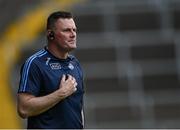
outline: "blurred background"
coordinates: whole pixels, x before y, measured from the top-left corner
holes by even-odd
[[[86,128],[180,128],[180,43],[180,0],[50,0],[33,0],[29,1],[15,0],[0,0],[0,30],[1,28],[0,38],[0,128],[26,128],[26,121],[20,119],[16,112],[16,97],[20,76],[20,67],[26,58],[46,45],[47,41],[45,36],[46,20],[49,14],[53,11],[62,10],[71,11],[75,17],[75,19],[78,29],[78,48],[73,53],[80,61],[84,70],[85,80],[85,106]]]

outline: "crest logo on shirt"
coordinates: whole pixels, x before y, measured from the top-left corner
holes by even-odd
[[[74,69],[74,66],[70,63],[69,62],[68,68],[72,70]]]
[[[54,70],[61,69],[61,67],[60,63],[51,63],[49,64],[51,68],[52,69]]]

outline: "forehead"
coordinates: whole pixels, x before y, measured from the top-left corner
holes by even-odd
[[[55,27],[58,28],[75,28],[76,26],[74,20],[71,18],[67,18],[63,19],[61,18],[57,20],[55,24]]]

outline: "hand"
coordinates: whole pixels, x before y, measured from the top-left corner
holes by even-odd
[[[77,83],[75,78],[70,75],[68,75],[67,80],[65,74],[64,76],[63,74],[59,87],[59,92],[63,94],[65,98],[69,96],[77,90],[76,85],[77,87]]]

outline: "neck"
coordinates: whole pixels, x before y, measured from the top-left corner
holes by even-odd
[[[61,48],[56,48],[58,47],[51,45],[53,44],[48,44],[47,47],[48,50],[56,57],[60,59],[66,59],[68,56],[68,52],[66,52],[60,49]]]

